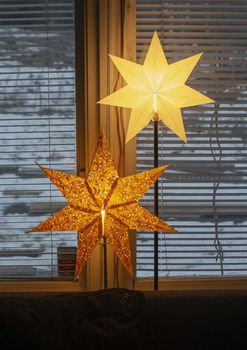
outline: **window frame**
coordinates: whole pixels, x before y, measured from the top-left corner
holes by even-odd
[[[101,11],[106,5],[111,6],[115,0],[75,0],[75,29],[76,51],[76,116],[77,120],[76,124],[77,138],[76,142],[77,148],[77,175],[84,176],[86,174],[95,149],[100,132],[100,124],[106,122],[103,115],[106,111],[95,104],[103,90],[102,85],[104,70],[100,71],[99,65],[101,52],[98,43],[100,40],[99,36],[102,30],[102,22],[106,21]],[[0,281],[0,292],[77,292],[85,290],[96,290],[102,288],[102,284],[100,268],[100,248],[96,248],[81,276],[79,283],[75,283],[71,281],[30,280],[26,281],[14,280],[16,281]],[[178,290],[182,291],[205,290],[247,290],[247,277],[221,277],[172,278],[160,278],[159,283],[159,290]],[[153,290],[153,280],[149,278],[138,278],[135,283],[134,289],[145,290]],[[133,160],[135,157],[135,141],[128,148],[128,154],[131,154],[131,167],[126,166],[125,170],[127,174],[134,172]],[[124,287],[131,288],[133,282],[120,270],[120,275],[119,286]],[[134,28],[135,18],[131,19],[129,24],[128,31],[133,33]],[[109,269],[113,274],[114,268],[112,253],[109,259]],[[109,287],[116,287],[116,283],[112,275]],[[135,0],[127,1],[127,6],[135,6]],[[132,248],[135,250],[135,236],[131,241]],[[135,251],[133,251],[133,261],[135,261]],[[135,11],[130,13],[130,17],[134,15]],[[111,145],[113,148],[114,143],[111,139]],[[83,16],[84,21],[80,21]]]
[[[85,136],[85,89],[84,83],[85,81],[85,51],[84,38],[86,31],[85,20],[81,21],[81,18],[86,18],[85,14],[87,9],[86,6],[86,1],[74,0],[75,39],[75,73],[76,117],[76,164],[77,174],[83,176],[85,172],[85,143],[86,145]],[[61,291],[66,292],[77,292],[86,289],[85,280],[85,276],[82,276],[79,283],[75,283],[71,280],[41,279],[26,278],[18,279],[0,279],[0,292],[42,292],[46,291],[51,292],[57,292]],[[77,78],[82,75],[82,79]]]

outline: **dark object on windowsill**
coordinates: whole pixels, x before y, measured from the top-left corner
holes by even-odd
[[[74,274],[76,263],[77,248],[75,247],[58,247],[57,250],[58,271],[58,275],[63,277],[66,276],[73,276]]]

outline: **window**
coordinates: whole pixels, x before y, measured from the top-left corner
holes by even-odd
[[[0,278],[46,278],[73,277],[74,273],[73,262],[75,257],[76,233],[25,233],[64,205],[64,199],[34,163],[36,161],[44,166],[59,169],[71,173],[75,172],[76,157],[75,150],[74,52],[74,0],[41,0],[37,1],[23,0],[5,0],[0,3],[1,64],[0,69],[0,151],[0,215],[1,219],[0,232]]]
[[[110,45],[109,52],[134,61],[134,1],[125,2],[125,13],[120,1],[84,1],[87,5],[86,64],[85,84],[80,82],[80,89],[87,94],[86,117],[79,127],[84,130],[79,143],[82,148],[86,145],[85,155],[75,151],[74,50],[74,0],[40,0],[33,2],[26,0],[5,0],[0,3],[1,64],[0,69],[0,217],[0,278],[73,278],[74,273],[72,264],[75,257],[76,233],[25,233],[32,227],[60,209],[65,203],[63,198],[34,164],[34,160],[46,166],[74,173],[76,166],[76,157],[81,171],[88,166],[95,148],[99,125],[108,121],[107,109],[98,110],[95,102],[120,84],[118,72],[112,73],[112,67],[104,51],[106,42]],[[137,60],[142,63],[153,32],[157,30],[170,63],[202,51],[204,54],[189,81],[189,85],[217,100],[217,104],[187,108],[182,112],[189,144],[184,144],[173,134],[160,124],[159,129],[160,140],[159,147],[160,164],[169,163],[171,167],[160,181],[159,217],[178,228],[179,234],[159,234],[159,277],[194,276],[213,276],[246,275],[247,252],[246,219],[246,108],[245,96],[246,86],[246,5],[244,0],[232,1],[214,0],[204,3],[198,0],[152,1],[136,0],[137,24]],[[137,233],[137,274],[139,278],[153,276],[153,233]],[[151,123],[137,138],[137,172],[152,168],[153,140]],[[93,264],[88,264],[88,277],[93,276],[88,288],[95,289],[100,286],[100,253]],[[117,110],[111,108],[110,138],[111,144],[117,143],[115,135],[119,130],[115,127]],[[152,191],[148,191],[141,204],[152,210],[153,203]],[[133,173],[134,156],[130,159],[132,145],[126,148],[129,171]],[[109,273],[109,279],[114,279],[114,273]],[[110,15],[105,17],[106,8]],[[129,111],[121,109],[124,114]]]
[[[247,114],[246,88],[247,84],[246,65],[247,6],[246,1],[237,0],[215,0],[204,2],[197,0],[177,0],[157,1],[137,0],[137,59],[142,63],[153,32],[157,30],[169,63],[179,60],[200,52],[205,52],[189,80],[189,85],[216,100],[216,104],[187,108],[182,112],[188,143],[184,144],[173,134],[162,125],[159,126],[159,155],[161,164],[170,163],[170,168],[159,182],[160,199],[159,204],[159,216],[177,229],[180,234],[159,234],[159,277],[235,276],[247,274],[247,213],[246,209],[247,191],[246,163],[247,159]],[[137,277],[153,277],[153,233],[139,233],[137,237]],[[137,166],[139,171],[153,167],[153,128],[151,123],[137,138]],[[153,205],[153,195],[151,191],[144,198],[142,204],[151,209]]]

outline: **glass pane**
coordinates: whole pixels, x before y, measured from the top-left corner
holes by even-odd
[[[29,230],[65,205],[65,200],[33,161],[36,161],[44,166],[75,173],[75,123],[74,54],[74,0],[40,0],[36,3],[28,0],[13,0],[0,3],[0,151],[0,274],[0,278],[23,277],[63,277],[73,276],[74,272],[73,268],[76,249],[76,233],[28,233]]]
[[[157,30],[169,63],[175,62],[203,51],[203,55],[188,81],[188,85],[216,100],[215,104],[186,108],[182,110],[185,128],[188,140],[187,145],[181,141],[160,122],[159,129],[159,156],[160,164],[169,163],[170,167],[159,181],[159,216],[178,229],[178,234],[159,234],[159,267],[160,277],[189,276],[210,276],[247,275],[247,178],[246,173],[247,147],[246,140],[247,112],[246,89],[247,84],[246,67],[246,25],[247,15],[245,2],[237,3],[233,0],[226,2],[212,1],[202,4],[200,0],[186,1],[155,1],[137,0],[137,59],[142,64],[154,30]],[[153,277],[153,233],[139,233],[137,241],[137,277]],[[137,166],[139,171],[153,167],[153,126],[151,122],[148,127],[139,134],[137,140]],[[152,210],[153,204],[152,189],[143,199],[143,204]]]

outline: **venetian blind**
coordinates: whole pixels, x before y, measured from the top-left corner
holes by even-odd
[[[246,0],[210,0],[205,2],[198,0],[177,0],[157,1],[137,0],[137,59],[142,64],[154,30],[158,32],[169,64],[200,52],[204,53],[199,63],[189,79],[188,85],[216,100],[214,104],[183,109],[183,118],[189,143],[184,144],[173,134],[160,124],[159,129],[159,154],[160,164],[169,163],[170,168],[159,182],[159,216],[178,229],[178,234],[159,234],[159,275],[164,277],[185,276],[247,275],[247,209],[246,205],[247,193],[247,97],[246,93],[247,79],[247,4]],[[153,234],[139,232],[137,238],[137,277],[153,276]],[[153,127],[151,123],[137,138],[137,165],[139,171],[153,167]],[[151,190],[144,198],[142,204],[151,209],[153,205],[153,195]]]
[[[36,1],[24,0],[1,0],[0,5],[0,221],[0,278],[50,278],[69,277],[74,275],[73,265],[75,255],[76,237],[75,233],[26,233],[32,228],[65,205],[64,200],[61,195],[34,163],[36,161],[45,166],[73,173],[75,169],[75,112],[74,89],[74,0],[40,0]]]

